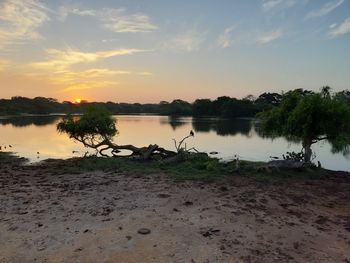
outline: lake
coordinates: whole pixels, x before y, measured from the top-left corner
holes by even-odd
[[[174,138],[178,141],[187,135],[192,129],[196,135],[187,141],[187,148],[194,147],[200,151],[209,152],[219,152],[214,156],[226,160],[233,159],[236,155],[241,159],[256,161],[269,161],[271,156],[280,157],[288,151],[301,151],[301,144],[290,142],[283,138],[274,139],[264,138],[260,136],[255,125],[252,120],[238,119],[233,120],[213,118],[201,118],[140,115],[120,115],[115,116],[119,133],[114,140],[117,144],[132,144],[136,146],[147,146],[151,144],[157,144],[167,149],[174,150]],[[12,151],[34,162],[49,158],[67,158],[75,156],[82,156],[88,150],[72,140],[66,134],[59,134],[56,130],[56,124],[61,120],[62,116],[28,116],[26,117],[16,117],[0,119],[0,145],[3,151]],[[340,153],[332,154],[330,145],[326,142],[320,142],[311,147],[316,155],[314,161],[320,161],[323,167],[330,169],[350,171],[350,158],[344,156]]]

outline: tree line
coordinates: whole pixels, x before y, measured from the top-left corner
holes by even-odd
[[[299,89],[293,90],[281,95],[277,94],[267,95],[271,100],[271,108],[256,114],[261,122],[257,132],[270,138],[283,137],[296,142],[301,142],[303,147],[300,153],[287,152],[287,156],[282,157],[287,160],[275,162],[276,167],[299,168],[312,166],[312,145],[320,141],[326,140],[331,144],[333,152],[341,152],[345,155],[350,154],[350,109],[349,92],[331,93],[330,87],[326,86],[321,88],[321,92],[316,92]],[[56,125],[59,132],[66,133],[73,139],[82,143],[87,147],[94,148],[101,156],[108,156],[104,151],[109,150],[114,157],[118,157],[121,150],[131,151],[130,157],[136,157],[145,160],[154,158],[183,160],[184,154],[187,159],[190,153],[186,146],[182,148],[182,143],[188,138],[194,136],[193,130],[179,142],[175,141],[176,152],[167,150],[154,144],[140,148],[131,144],[119,145],[112,141],[113,137],[117,134],[116,121],[112,116],[110,112],[103,108],[90,107],[82,117],[77,119],[69,115]],[[226,97],[219,97],[215,101],[207,100],[196,100],[192,105],[192,114],[200,112],[206,115],[226,114],[230,117],[237,117],[251,114],[254,109],[252,105],[259,105],[258,100],[267,96],[265,95],[255,100],[246,98],[242,100]],[[184,101],[176,100],[175,105],[181,105]],[[162,102],[161,106],[170,107],[168,103]],[[182,107],[178,107],[176,113],[179,114]],[[191,104],[185,103],[190,109]],[[194,149],[196,153],[200,152]]]
[[[192,107],[192,114],[215,115],[220,115],[232,117],[248,116],[255,113],[261,122],[257,131],[263,136],[272,137],[283,137],[296,142],[301,142],[303,147],[300,153],[287,152],[286,160],[275,164],[293,167],[313,166],[312,161],[312,145],[320,141],[326,140],[331,144],[333,152],[342,152],[347,156],[350,152],[350,109],[349,92],[331,93],[330,87],[326,86],[321,88],[321,92],[316,92],[298,89],[281,94],[265,94],[257,99],[245,98],[241,100],[227,97],[220,97],[213,101],[209,100],[197,100],[192,104],[177,99],[171,103],[160,102],[160,107],[165,107],[169,110],[172,104],[176,105],[176,114],[190,113]],[[194,136],[192,129],[189,135],[183,138],[178,144],[175,139],[176,152],[167,150],[154,144],[140,148],[131,144],[121,145],[112,142],[113,137],[117,134],[116,121],[109,112],[104,108],[90,107],[82,117],[77,119],[70,115],[62,119],[57,126],[59,132],[66,133],[73,139],[82,143],[87,147],[94,148],[101,156],[108,156],[105,151],[109,149],[114,157],[118,157],[121,150],[131,151],[130,157],[136,157],[146,160],[155,157],[165,159],[182,158],[185,152],[187,157],[190,152],[186,147],[182,147],[182,143],[188,138]],[[271,108],[257,114],[255,112],[257,106],[269,107]],[[203,127],[200,122],[193,122],[193,127],[199,127],[210,130],[211,126]],[[269,97],[270,104],[264,105],[267,101],[258,101]],[[251,127],[247,126],[248,133]],[[188,110],[187,113],[181,110]]]
[[[260,112],[266,111],[276,106],[280,105],[283,95],[284,94],[266,92],[256,97],[249,95],[241,99],[234,98],[226,96],[221,96],[214,100],[208,99],[198,99],[191,103],[183,100],[177,99],[171,102],[163,101],[157,104],[153,103],[144,104],[136,103],[94,102],[83,101],[78,104],[67,101],[59,102],[55,99],[42,97],[29,98],[18,96],[7,99],[0,99],[0,115],[37,114],[74,113],[85,113],[90,106],[102,106],[113,114],[136,114],[145,113],[175,116],[215,116],[231,118],[240,117],[253,117]],[[336,95],[344,98],[345,100],[350,101],[350,91],[343,91],[336,94]],[[297,89],[294,91],[303,94],[312,94],[312,91]]]
[[[313,144],[326,140],[330,143],[333,152],[343,152],[344,155],[348,155],[350,151],[350,95],[348,91],[344,92],[332,93],[330,86],[323,86],[319,92],[315,92],[300,90],[296,90],[290,91],[283,95],[280,105],[269,110],[258,114],[259,119],[262,120],[261,132],[269,137],[282,137],[302,143],[302,153],[292,156],[292,158],[302,158],[306,163],[310,163],[312,158],[313,153],[311,148]]]

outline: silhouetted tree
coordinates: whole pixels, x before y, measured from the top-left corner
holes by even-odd
[[[213,104],[211,100],[209,99],[197,99],[193,104],[193,115],[196,116],[209,116],[214,114],[213,109]]]
[[[246,96],[242,99],[245,100],[252,102],[255,102],[256,101],[256,97],[253,95],[250,94]]]
[[[56,126],[59,132],[68,134],[70,138],[80,142],[86,147],[94,149],[103,156],[108,156],[104,151],[109,151],[114,156],[119,156],[120,151],[124,150],[131,151],[130,156],[136,156],[143,159],[149,159],[155,155],[164,158],[173,156],[177,153],[161,148],[155,144],[140,148],[132,145],[118,145],[113,142],[113,137],[117,134],[116,121],[106,109],[95,107],[90,107],[84,115],[79,119],[74,119],[71,115],[65,118]]]
[[[285,136],[288,138],[301,141],[304,149],[304,162],[310,162],[312,153],[311,145],[323,140],[328,140],[333,147],[333,151],[341,151],[345,154],[349,153],[350,137],[350,108],[347,104],[340,100],[335,96],[324,96],[324,93],[308,93],[310,94],[301,93],[300,90],[295,90],[286,93],[283,97],[280,105],[267,112],[260,114],[262,121],[262,131],[271,136]]]
[[[280,104],[282,97],[283,96],[277,93],[263,93],[257,98],[255,102],[258,103],[266,104],[275,106]]]
[[[329,97],[330,96],[330,92],[331,88],[329,86],[325,86],[321,88],[321,94],[325,97]]]

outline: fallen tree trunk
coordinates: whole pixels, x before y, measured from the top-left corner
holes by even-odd
[[[89,108],[85,114],[80,119],[75,120],[70,115],[57,124],[57,128],[59,132],[66,133],[72,138],[82,143],[86,147],[94,149],[96,153],[106,157],[110,156],[119,157],[136,157],[145,160],[153,158],[156,159],[165,159],[184,153],[182,152],[188,153],[191,151],[196,151],[194,148],[188,149],[185,140],[194,136],[194,132],[190,130],[190,134],[182,139],[179,143],[179,146],[175,140],[176,151],[170,151],[160,147],[156,144],[151,144],[145,147],[137,147],[133,145],[119,145],[112,142],[113,137],[117,134],[116,121],[107,110],[99,108]],[[123,155],[123,151],[130,151],[130,155]]]
[[[177,153],[173,151],[167,150],[161,147],[156,144],[151,144],[146,147],[137,147],[133,145],[118,145],[105,138],[101,143],[95,144],[87,142],[78,138],[74,138],[83,143],[87,147],[95,149],[102,156],[106,157],[111,155],[106,154],[105,151],[110,151],[110,154],[114,157],[137,157],[144,160],[147,160],[152,158],[163,159],[169,158],[177,155]],[[119,155],[124,150],[132,152],[128,155]]]

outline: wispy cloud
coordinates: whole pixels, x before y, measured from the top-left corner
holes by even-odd
[[[234,29],[234,27],[232,26],[227,28],[226,28],[223,33],[219,36],[217,41],[219,46],[222,48],[227,48],[231,46],[232,42],[231,33]]]
[[[79,90],[83,90],[101,88],[112,87],[120,84],[116,81],[90,81],[88,82],[84,82],[76,83],[72,84],[61,90],[59,91],[62,92],[69,92]]]
[[[138,75],[145,76],[151,76],[154,74],[152,72],[144,71],[146,72],[141,72],[137,73]]]
[[[332,1],[327,3],[323,5],[320,9],[311,11],[311,12],[306,15],[306,18],[311,18],[320,17],[326,15],[331,12],[339,6],[345,1],[343,0],[335,0],[337,1]]]
[[[0,4],[0,48],[8,47],[12,44],[16,44],[24,41],[41,39],[42,37],[38,31],[39,28],[44,22],[49,20],[47,13],[48,9],[44,5],[39,2],[35,0],[6,0]]]
[[[196,29],[190,29],[186,31],[181,33],[180,33],[173,37],[168,41],[163,44],[164,49],[169,49],[182,51],[187,52],[192,52],[200,50],[201,47],[206,38],[206,32],[201,32]]]
[[[84,63],[94,62],[108,58],[118,56],[126,55],[130,55],[141,52],[145,52],[147,50],[135,49],[118,49],[105,51],[95,52],[84,52],[75,50],[68,48],[70,49],[64,50],[50,49],[46,50],[47,56],[47,60],[39,62],[32,63],[31,66],[43,69],[49,69],[64,70],[75,64]]]
[[[76,90],[90,89],[97,88],[102,88],[114,86],[120,83],[117,79],[124,75],[130,75],[132,74],[144,76],[149,76],[153,74],[147,71],[143,72],[133,72],[125,70],[114,70],[106,68],[96,68],[80,71],[57,71],[45,76],[53,85],[57,85],[65,87],[60,91],[64,92]]]
[[[256,39],[256,42],[262,44],[266,44],[278,39],[282,37],[283,35],[283,33],[281,29],[277,29],[277,30],[272,31],[262,35]]]
[[[79,9],[81,8],[62,6],[58,13],[59,20],[65,20],[68,15],[89,16],[95,17],[101,21],[102,21],[104,27],[114,32],[121,33],[151,32],[159,28],[151,22],[151,18],[147,15],[142,13],[129,14],[126,9],[122,8],[117,9],[109,8],[105,8],[97,10],[87,9]]]
[[[105,59],[117,56],[130,55],[140,52],[145,52],[149,50],[131,49],[119,49],[94,52],[84,52],[74,49],[68,48],[65,50],[50,49],[46,50],[47,56],[47,60],[32,63],[27,65],[23,70],[27,76],[40,80],[44,80],[52,85],[57,86],[60,90],[60,92],[68,92],[76,90],[81,90],[99,88],[111,87],[119,84],[119,80],[122,76],[134,74],[137,75],[149,75],[152,73],[146,72],[132,72],[128,70],[118,70],[107,68],[93,68],[82,70],[77,70],[74,66],[78,64],[85,64],[78,67],[86,66]]]
[[[141,72],[133,72],[126,70],[117,70],[105,68],[91,68],[93,69],[81,70],[82,71],[71,70],[41,71],[29,72],[24,75],[36,79],[40,80],[44,80],[52,85],[59,87],[59,92],[70,92],[78,90],[82,90],[100,88],[106,88],[113,87],[120,84],[119,80],[122,76],[134,74],[134,75],[149,76],[153,74],[147,71]]]
[[[86,82],[87,80],[91,81],[92,80],[104,79],[110,77],[114,77],[120,75],[128,75],[132,73],[130,71],[114,70],[103,68],[99,68],[95,69],[91,69],[82,71],[59,71],[53,72],[49,78],[53,84],[63,84],[65,85],[74,83],[80,80],[81,81],[82,80]]]
[[[88,9],[83,10],[78,8],[65,6],[63,6],[59,8],[58,15],[58,19],[62,21],[66,20],[66,19],[69,15],[88,16],[96,16],[97,14],[98,13],[94,10]]]
[[[0,60],[0,72],[5,70],[6,69],[7,69],[10,64],[10,62],[6,60]]]
[[[331,31],[330,32],[331,37],[335,37],[346,34],[350,32],[350,17],[349,17],[341,24],[337,27],[336,27]]]
[[[119,84],[119,81],[116,81],[115,78],[121,75],[128,75],[132,72],[121,70],[114,70],[106,68],[95,68],[91,69],[79,71],[67,70],[32,72],[27,73],[26,76],[37,79],[46,81],[52,85],[60,87],[59,92],[65,92],[79,90],[98,88],[110,87]]]
[[[267,12],[270,11],[277,9],[280,9],[278,10],[289,8],[295,5],[297,1],[295,0],[262,0],[262,7],[263,11]]]
[[[159,28],[152,23],[149,16],[141,13],[131,14],[127,14],[125,9],[103,9],[99,15],[100,19],[104,22],[104,26],[108,29],[115,32],[122,33],[129,32],[133,33],[138,32],[151,32]]]

